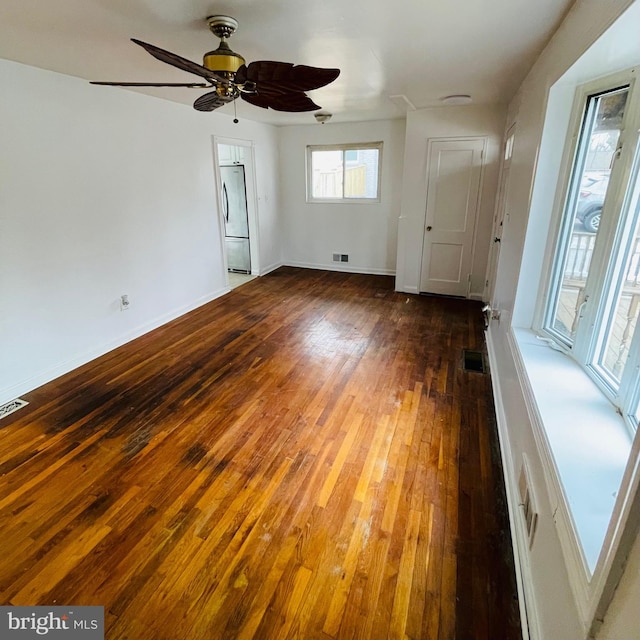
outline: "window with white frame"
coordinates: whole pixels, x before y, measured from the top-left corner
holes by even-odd
[[[380,186],[382,142],[360,143],[340,145],[307,146],[307,201],[329,203],[380,202]]]
[[[640,146],[637,139],[640,126],[640,95],[634,82],[635,70],[580,87],[576,96],[573,117],[574,125],[570,141],[568,170],[564,180],[565,190],[562,219],[549,281],[542,330],[581,364],[614,404],[633,432],[637,429],[640,416],[640,331],[637,327],[640,313]]]

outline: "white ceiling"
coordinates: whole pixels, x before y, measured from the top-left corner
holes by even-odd
[[[220,14],[234,16],[240,24],[229,45],[249,61],[274,60],[341,69],[341,76],[333,84],[310,93],[317,105],[334,114],[332,122],[358,121],[403,117],[405,110],[394,103],[389,96],[404,95],[417,108],[441,105],[441,97],[451,94],[471,94],[476,104],[507,103],[574,0],[325,0],[313,2],[301,0],[55,0],[0,0],[0,57],[90,80],[166,82],[198,82],[196,77],[159,62],[129,40],[132,36],[201,63],[203,53],[216,48],[219,41],[208,29],[205,20],[207,15]],[[261,109],[237,100],[238,117],[276,124],[306,124],[314,122],[312,113],[288,114]],[[175,89],[144,89],[150,94],[190,105],[203,90]],[[96,101],[103,92],[125,89],[95,86]],[[233,103],[220,110],[232,115]]]

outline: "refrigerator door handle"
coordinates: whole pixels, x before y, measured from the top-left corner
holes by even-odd
[[[223,214],[227,223],[229,222],[229,201],[228,194],[226,186],[227,185],[223,183]]]

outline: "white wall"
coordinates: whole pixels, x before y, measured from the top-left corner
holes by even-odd
[[[188,107],[115,88],[91,86],[83,80],[0,60],[0,81],[5,89],[0,104],[0,301],[0,402],[11,399],[174,317],[223,293],[226,288],[215,186],[212,136],[216,134],[254,140],[258,167],[257,186],[261,224],[261,255],[265,265],[280,264],[281,249],[277,232],[277,128],[246,121],[234,126],[230,118],[219,114],[199,114]],[[118,302],[120,294],[128,294],[132,308],[121,313]]]
[[[253,141],[253,146],[255,165],[255,189],[257,204],[257,235],[259,243],[259,258],[258,271],[259,275],[263,275],[277,268],[283,264],[283,239],[281,231],[282,224],[280,194],[279,145],[279,137],[277,128],[267,128],[259,123],[241,122],[243,126],[243,135]],[[252,266],[252,272],[256,271]]]
[[[398,231],[398,254],[396,276],[396,290],[418,293],[421,268],[427,189],[426,171],[427,157],[427,143],[430,138],[475,137],[487,137],[487,144],[480,205],[478,216],[474,260],[472,268],[471,296],[480,299],[484,290],[500,161],[500,152],[505,120],[505,109],[500,106],[470,106],[463,106],[425,109],[407,113],[407,118],[401,214]]]
[[[404,137],[404,119],[373,122],[286,127],[280,130],[280,144],[282,200],[282,227],[285,251],[284,262],[289,265],[336,270],[345,270],[366,273],[392,274],[396,271],[397,221],[399,215]],[[333,204],[307,203],[305,187],[306,147],[312,145],[374,142],[383,141],[381,188],[381,202],[369,204]],[[349,263],[336,263],[332,261],[333,253],[349,254]]]
[[[635,541],[627,562],[625,572],[618,587],[615,598],[612,602],[605,618],[603,626],[597,636],[599,640],[629,640],[637,637],[640,626],[640,615],[638,608],[640,601],[640,536]]]
[[[554,519],[558,497],[549,493],[525,400],[524,383],[519,380],[510,337],[511,322],[517,296],[520,301],[535,299],[538,289],[538,281],[526,277],[530,270],[540,274],[540,260],[531,256],[521,278],[522,259],[528,223],[533,232],[526,240],[540,239],[539,227],[545,225],[544,234],[548,231],[553,194],[533,194],[533,181],[538,163],[545,163],[541,176],[549,163],[559,165],[559,156],[540,154],[545,111],[551,87],[632,2],[628,0],[608,0],[604,2],[578,0],[530,72],[510,108],[507,124],[516,123],[515,138],[506,208],[509,214],[503,231],[494,302],[502,311],[500,321],[492,321],[488,334],[493,379],[497,385],[497,408],[509,491],[515,496],[518,473],[523,454],[528,456],[538,501],[539,525],[534,544],[530,552],[525,543],[519,547],[529,599],[528,607],[532,616],[532,638],[584,638],[586,634],[572,590]],[[604,625],[596,635],[599,640],[625,639],[635,637],[640,623],[637,606],[640,581],[638,570],[640,551],[636,542],[630,560],[604,619]],[[533,304],[526,304],[526,311],[521,307],[518,314],[521,320],[533,314]]]

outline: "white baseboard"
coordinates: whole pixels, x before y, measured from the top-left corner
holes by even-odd
[[[344,263],[334,262],[323,264],[307,263],[292,261],[288,261],[284,264],[288,266],[303,268],[341,272],[374,275],[382,275],[395,276],[395,269],[384,269],[373,267],[358,267],[348,266]]]
[[[256,275],[263,276],[274,271],[284,265],[283,264],[282,262],[277,262],[267,266],[260,269],[259,273],[253,274]]]
[[[517,478],[509,440],[509,432],[500,384],[499,369],[490,332],[485,333],[491,374],[491,378],[504,480],[506,493],[511,537],[513,552],[523,640],[544,640],[540,634],[535,596],[532,586],[532,580],[528,547],[528,538],[520,511],[520,502]]]
[[[108,342],[77,354],[68,359],[53,365],[25,379],[21,380],[10,386],[0,389],[0,404],[10,401],[39,387],[137,338],[229,292],[229,288],[224,288],[200,298],[189,304],[171,311],[145,323],[126,333]]]
[[[419,288],[416,286],[405,286],[401,289],[396,289],[396,290],[401,292],[410,294],[419,295]]]
[[[406,285],[399,289],[396,288],[396,291],[412,294],[419,295],[420,293],[418,286],[406,286]],[[476,293],[470,293],[469,299],[478,301],[483,302],[483,295]]]

